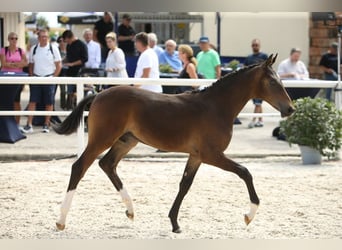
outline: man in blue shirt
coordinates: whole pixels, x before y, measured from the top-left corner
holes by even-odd
[[[178,51],[176,51],[176,47],[177,45],[175,41],[170,39],[165,42],[165,50],[160,54],[159,59],[159,63],[162,64],[167,64],[171,66],[174,72],[175,72],[179,73],[182,69],[182,63],[178,56]]]
[[[268,55],[260,51],[260,40],[258,39],[253,39],[252,42],[252,49],[253,53],[247,56],[247,57],[244,64],[247,66],[259,63],[265,61],[268,57]],[[253,99],[253,102],[255,106],[254,113],[261,113],[263,112],[262,107],[262,100],[260,99]],[[249,128],[258,127],[262,127],[263,125],[263,121],[262,117],[259,117],[258,122],[256,122],[256,117],[254,117],[248,126]]]

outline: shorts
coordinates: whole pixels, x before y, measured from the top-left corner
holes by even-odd
[[[21,93],[24,87],[23,83],[22,85],[21,83],[17,90],[15,97],[14,102],[20,102],[21,98]]]
[[[39,103],[45,105],[53,105],[54,103],[55,96],[56,86],[55,84],[49,85],[37,85],[34,84],[30,85],[30,102]]]
[[[67,84],[67,94],[71,94],[76,93],[76,85],[69,84],[68,86]]]
[[[262,99],[253,99],[253,104],[257,106],[261,106],[263,101]]]

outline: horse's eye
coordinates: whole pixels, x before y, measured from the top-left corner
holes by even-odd
[[[272,79],[270,81],[270,85],[276,85],[278,82],[276,80]]]

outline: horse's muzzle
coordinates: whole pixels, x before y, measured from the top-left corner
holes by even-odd
[[[281,116],[284,117],[290,116],[291,114],[295,112],[295,108],[291,105],[290,105],[281,112]]]

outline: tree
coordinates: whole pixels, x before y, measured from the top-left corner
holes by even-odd
[[[47,19],[43,16],[39,16],[36,21],[36,23],[37,27],[41,28],[45,28],[49,27],[49,24]]]

